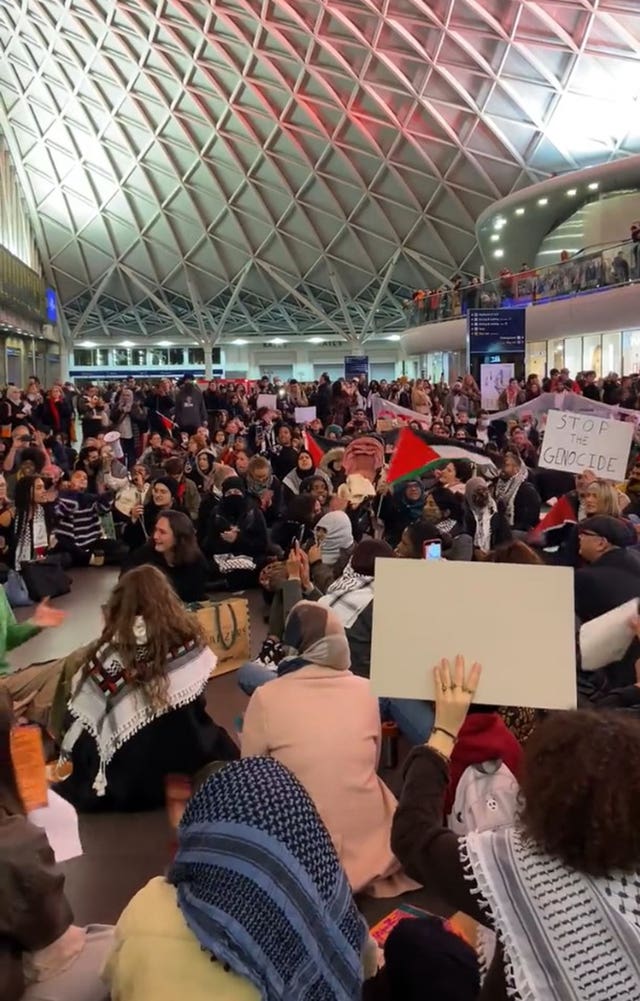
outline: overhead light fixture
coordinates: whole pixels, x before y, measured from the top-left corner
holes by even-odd
[[[121,342],[120,343],[119,347],[120,346],[124,348],[129,348],[134,346],[134,342],[133,342],[129,340],[125,340]]]
[[[515,215],[521,216],[525,214],[525,208],[523,207],[518,207],[515,211]]]
[[[400,335],[396,334],[390,334],[386,339],[390,341],[397,342],[401,339]]]
[[[493,224],[493,228],[497,230],[501,230],[506,224],[506,219],[503,217],[498,217]]]
[[[597,190],[599,187],[599,182],[592,182],[588,184],[588,189],[591,190]]]
[[[491,234],[490,239],[493,242],[498,242],[500,239],[500,235],[497,233],[493,233],[495,234]]]
[[[275,346],[283,345],[287,343],[287,340],[283,338],[279,337],[275,337],[271,339],[269,343],[270,343]]]
[[[173,342],[166,340],[162,340],[158,342],[158,346],[163,347],[171,347],[173,344]]]
[[[241,338],[235,338],[231,343],[236,346],[243,346],[247,344],[249,342],[245,339]]]
[[[544,206],[548,204],[548,198],[544,197],[539,199],[538,200],[537,204],[540,206]]]
[[[572,189],[568,189],[566,193],[568,197],[574,197],[577,193],[577,189],[575,188],[570,188]]]
[[[502,258],[504,255],[504,250],[500,248],[494,250],[493,255],[496,258]]]
[[[88,340],[80,342],[79,341],[79,346],[85,348],[93,348],[97,346],[95,342]]]
[[[318,337],[309,337],[309,342],[313,344],[319,344],[323,343],[324,338]]]

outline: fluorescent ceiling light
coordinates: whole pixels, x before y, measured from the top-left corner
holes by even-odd
[[[119,346],[126,348],[133,347],[135,343],[129,340],[125,340],[121,342]]]
[[[395,342],[400,341],[400,335],[396,334],[392,334],[387,337],[387,340]]]
[[[500,237],[498,233],[495,233],[490,236],[490,240],[493,242],[496,242],[500,240]]]
[[[279,337],[275,337],[270,340],[270,344],[277,345],[283,345],[287,343],[287,340],[283,338]]]
[[[503,228],[506,224],[506,219],[500,217],[495,220],[493,225],[494,229],[499,230]]]
[[[247,344],[249,342],[245,339],[241,338],[235,338],[231,343],[236,346],[243,346]]]
[[[577,189],[576,188],[572,188],[567,190],[566,194],[570,197],[574,197],[577,193]]]
[[[496,258],[502,258],[504,255],[504,250],[500,248],[494,250],[493,255]]]
[[[96,343],[92,341],[88,340],[80,342],[79,341],[79,346],[85,348],[92,348],[96,347]]]
[[[309,337],[309,342],[313,344],[319,344],[323,343],[324,338],[318,337]]]
[[[159,347],[171,347],[173,344],[173,342],[166,340],[162,340],[158,342],[157,341]]]
[[[519,216],[524,215],[525,213],[525,209],[524,207],[520,207],[515,210],[515,214]]]
[[[593,182],[589,183],[588,188],[590,190],[597,190],[599,186],[599,182]]]
[[[538,200],[537,204],[540,206],[544,206],[548,204],[548,198],[544,197],[539,199]]]

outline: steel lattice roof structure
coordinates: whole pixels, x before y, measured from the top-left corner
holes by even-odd
[[[640,2],[634,0],[133,0],[0,0],[0,128],[18,171],[47,277],[58,288],[69,337],[179,334],[202,343],[245,337],[306,334],[361,340],[405,325],[401,301],[415,285],[440,284],[461,269],[473,274],[479,263],[474,220],[492,202],[551,174],[640,152]]]

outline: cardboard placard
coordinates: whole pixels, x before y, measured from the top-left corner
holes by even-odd
[[[258,394],[256,406],[258,410],[266,407],[273,411],[277,409],[277,394]]]
[[[307,424],[316,419],[317,415],[316,406],[310,406],[306,407],[294,407],[294,417],[296,424]]]
[[[48,786],[46,774],[46,766],[41,731],[39,727],[34,725],[12,727],[10,734],[10,754],[18,791],[26,812],[30,812],[48,806]]]
[[[573,569],[562,567],[392,559],[377,559],[375,566],[375,585],[371,669],[371,682],[374,693],[380,697],[434,699],[433,667],[446,657],[452,665],[457,654],[464,656],[468,669],[476,660],[484,669],[474,701],[479,704],[500,705],[549,709],[568,709],[577,706],[574,622]],[[553,651],[553,656],[542,656],[538,643],[513,641],[529,623],[544,623],[545,649]]]
[[[212,674],[212,678],[234,670],[250,659],[250,625],[248,600],[240,597],[231,597],[226,600],[218,602],[208,602],[193,609],[205,630],[208,644],[218,658],[216,667]]]
[[[555,410],[549,410],[539,461],[540,467],[575,473],[581,473],[588,469],[592,470],[598,478],[620,482],[625,478],[634,429],[633,423],[601,417],[597,415]]]

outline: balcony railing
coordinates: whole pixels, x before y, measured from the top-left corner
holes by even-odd
[[[640,280],[640,243],[626,242],[581,251],[567,260],[556,264],[514,273],[505,272],[495,279],[483,282],[478,281],[459,287],[442,287],[437,290],[419,289],[406,304],[408,327],[465,316],[469,309],[496,308],[537,305],[552,301],[623,286]]]

